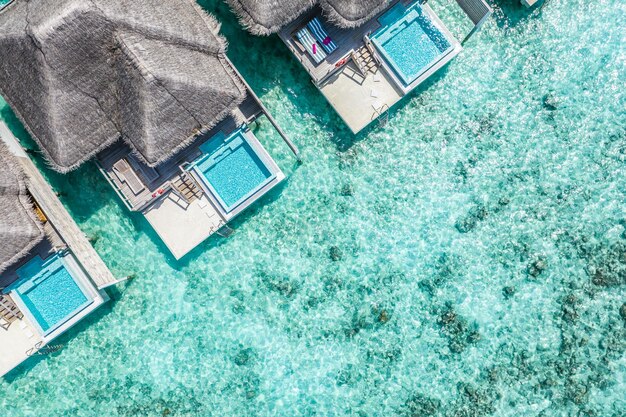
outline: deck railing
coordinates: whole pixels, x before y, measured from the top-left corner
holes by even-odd
[[[122,201],[127,208],[131,211],[135,211],[131,204],[129,199],[125,196],[121,190],[111,179],[106,171],[96,159],[95,162],[100,172]]]
[[[248,92],[255,100],[265,115],[295,156],[299,164],[303,162],[298,148],[289,138],[286,134],[278,124],[270,113],[250,86],[245,79],[239,72],[235,66],[231,64],[232,68],[240,79],[244,84]]]
[[[470,19],[474,25],[473,29],[466,35],[461,44],[464,44],[473,34],[477,32],[490,16],[493,12],[492,8],[487,4],[485,0],[456,0],[460,7]]]

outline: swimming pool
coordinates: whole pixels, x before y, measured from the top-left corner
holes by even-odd
[[[226,137],[222,132],[200,147],[204,154],[194,163],[193,168],[217,199],[226,213],[230,213],[257,191],[272,180],[275,176],[268,166],[246,137],[246,127],[242,127]]]
[[[435,24],[418,3],[407,8],[399,3],[378,19],[382,26],[371,37],[372,42],[393,70],[405,85],[409,85],[445,55],[453,49],[452,43]]]
[[[19,278],[8,290],[13,291],[12,296],[17,296],[32,317],[34,323],[44,335],[48,335],[57,328],[86,307],[91,304],[92,300],[73,277],[64,260],[58,253],[43,261],[40,257],[35,257],[17,271]]]

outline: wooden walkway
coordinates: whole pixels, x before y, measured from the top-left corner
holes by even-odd
[[[51,225],[79,262],[96,286],[100,289],[118,282],[109,270],[91,245],[86,237],[71,217],[50,186],[30,159],[22,150],[17,140],[10,132],[4,123],[0,121],[0,134],[7,143],[12,142],[8,147],[15,151],[18,147],[21,152],[16,152],[16,158],[20,163],[26,175],[28,189],[33,198],[44,213]]]

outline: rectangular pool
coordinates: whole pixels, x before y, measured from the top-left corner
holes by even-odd
[[[20,279],[6,290],[13,291],[12,296],[17,296],[28,311],[43,334],[47,335],[94,302],[81,287],[79,283],[75,280],[63,259],[58,253],[44,260],[37,256],[16,271]]]
[[[200,148],[204,154],[193,164],[193,168],[219,201],[226,213],[232,211],[257,191],[273,179],[275,175],[247,139],[246,134],[247,128],[243,127],[230,134],[227,138],[224,134],[219,134],[212,138]]]
[[[406,8],[402,3],[398,3],[378,19],[382,26],[371,37],[372,42],[393,70],[405,85],[409,85],[445,55],[453,49],[452,43],[436,25],[417,2]]]

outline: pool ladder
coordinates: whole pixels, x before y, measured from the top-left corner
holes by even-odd
[[[229,226],[226,223],[215,232],[220,236],[226,238],[230,237],[234,232],[235,230]]]
[[[65,346],[63,344],[53,345],[47,345],[42,347],[43,342],[37,342],[34,347],[26,351],[26,355],[30,357],[30,356],[41,355],[46,355],[51,354],[57,352]]]
[[[375,109],[374,113],[372,116],[372,120],[377,119],[378,119],[379,123],[379,127],[385,127],[389,120],[389,113],[390,109],[388,105],[384,103],[384,105],[377,109]]]

